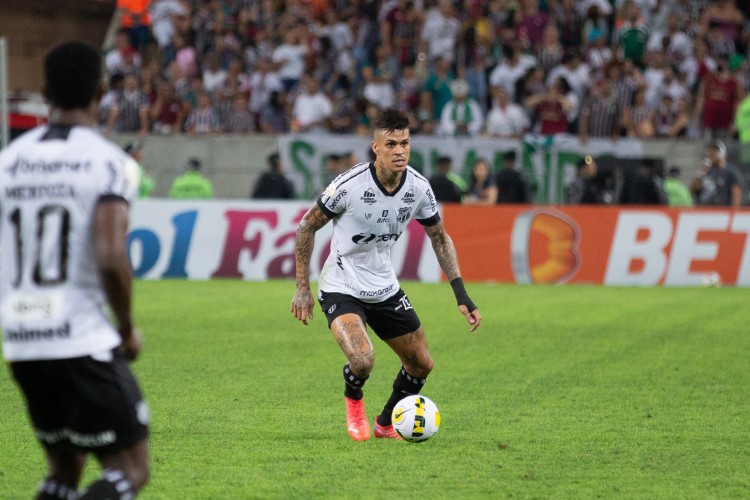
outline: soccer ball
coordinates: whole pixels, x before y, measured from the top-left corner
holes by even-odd
[[[419,442],[427,440],[437,432],[440,426],[440,413],[434,402],[426,397],[418,394],[408,396],[399,401],[393,410],[392,415],[392,424],[397,433],[405,440],[409,442]]]

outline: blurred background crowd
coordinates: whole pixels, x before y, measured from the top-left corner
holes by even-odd
[[[585,141],[593,137],[642,138],[698,137],[708,139],[750,138],[750,111],[743,122],[739,111],[750,85],[750,2],[728,0],[119,0],[120,27],[106,56],[108,91],[101,101],[100,125],[105,132],[149,134],[239,134],[296,132],[369,135],[371,120],[379,108],[396,107],[409,115],[413,132],[424,134],[516,138],[530,132],[543,135],[572,134]]]

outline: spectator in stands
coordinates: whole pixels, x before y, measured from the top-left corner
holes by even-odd
[[[601,77],[604,73],[607,66],[614,58],[614,53],[609,45],[607,45],[607,39],[602,31],[597,28],[590,32],[589,37],[589,45],[586,53],[586,57],[592,76],[595,78]]]
[[[137,50],[131,45],[129,31],[122,27],[115,36],[113,49],[108,52],[105,58],[105,66],[107,73],[111,75],[117,73],[123,74],[130,73],[138,73],[142,63],[141,57]]]
[[[187,134],[192,136],[199,135],[209,135],[217,133],[221,131],[221,126],[218,113],[216,109],[211,102],[210,96],[205,92],[198,93],[198,102],[197,107],[191,110],[186,121],[185,126]]]
[[[677,101],[676,105],[673,104],[672,99],[669,95],[664,95],[660,104],[655,113],[655,129],[657,137],[673,138],[685,136],[690,124],[690,117],[689,102],[688,98],[682,98]]]
[[[395,91],[395,79],[397,74],[398,68],[396,59],[387,45],[379,45],[375,50],[370,62],[362,69],[362,73],[365,84],[363,91],[363,97],[378,107],[382,109],[394,106],[396,100]]]
[[[289,122],[284,102],[279,91],[271,91],[268,102],[261,110],[258,119],[261,132],[267,134],[274,134],[285,133],[289,131]]]
[[[110,114],[112,112],[112,108],[116,107],[118,101],[123,91],[124,83],[124,74],[116,73],[109,77],[107,88],[99,103],[99,107],[98,124],[102,130],[106,132]]]
[[[207,92],[211,95],[215,95],[224,84],[227,78],[227,71],[220,66],[219,54],[212,52],[205,55],[202,75],[203,77],[203,90]]]
[[[479,134],[484,124],[484,119],[481,108],[475,99],[471,98],[468,94],[469,88],[467,82],[461,79],[451,81],[450,88],[453,97],[443,108],[438,132],[443,135],[450,136],[475,136]]]
[[[590,69],[588,65],[583,63],[580,52],[576,49],[567,49],[563,57],[562,63],[551,70],[547,77],[546,82],[547,86],[551,87],[558,78],[563,77],[579,98],[583,97],[590,81]]]
[[[663,31],[655,31],[651,33],[647,46],[647,50],[664,52],[667,59],[671,65],[680,65],[691,57],[693,52],[693,43],[690,38],[681,28],[680,15],[675,11],[671,11],[666,18],[666,29]]]
[[[295,193],[294,187],[290,180],[284,175],[280,157],[278,152],[274,152],[267,157],[268,171],[264,172],[258,180],[251,194],[251,198],[256,199],[295,199]]]
[[[542,42],[545,27],[547,26],[549,21],[547,13],[541,10],[539,0],[522,0],[516,12],[520,37],[524,42],[526,46],[534,48],[538,47]]]
[[[579,49],[581,44],[581,36],[585,14],[576,9],[575,0],[561,0],[550,5],[552,9],[552,19],[560,31],[560,42],[565,49]],[[584,3],[579,1],[578,3]]]
[[[113,132],[124,133],[130,133],[137,132],[141,138],[145,136],[149,129],[149,105],[148,100],[139,87],[139,80],[137,75],[131,73],[124,77],[123,87],[122,91],[116,97],[110,109],[107,125],[107,135]]]
[[[565,49],[560,40],[560,32],[558,28],[555,24],[547,24],[544,29],[542,39],[536,51],[539,65],[544,74],[548,74],[552,69],[561,64]]]
[[[679,67],[679,71],[686,76],[686,83],[693,92],[705,77],[710,74],[716,72],[717,68],[717,62],[710,56],[707,43],[703,38],[699,38],[694,41],[693,48],[693,55],[681,63]]]
[[[726,139],[730,137],[733,121],[738,104],[744,97],[744,92],[730,72],[726,60],[719,60],[716,73],[709,74],[701,83],[698,90],[695,110],[696,114],[702,113],[702,121],[705,132],[713,139]]]
[[[184,121],[188,111],[186,106],[181,100],[176,97],[173,86],[167,81],[163,81],[158,86],[156,98],[151,105],[149,113],[152,124],[152,132],[161,135],[168,135],[181,132]]]
[[[198,158],[191,158],[188,161],[185,173],[175,179],[172,184],[169,191],[169,197],[177,199],[207,199],[213,197],[213,183],[201,173],[202,164]]]
[[[256,130],[254,115],[248,109],[248,102],[246,97],[243,93],[238,93],[233,97],[232,104],[232,109],[228,114],[224,125],[224,129],[227,133],[234,134],[245,134],[253,132]]]
[[[149,4],[152,0],[117,0],[117,8],[121,13],[120,21],[122,29],[130,36],[130,45],[139,50],[143,48],[150,41],[151,25],[151,21],[148,9]]]
[[[178,69],[181,76],[189,79],[198,74],[198,65],[197,54],[195,48],[188,44],[186,36],[179,33],[174,36],[173,42],[174,52],[175,52],[174,61]]]
[[[272,59],[276,67],[277,72],[285,91],[288,92],[295,88],[300,81],[305,71],[306,62],[310,52],[308,45],[301,39],[301,35],[298,26],[284,33],[284,41],[274,49]]]
[[[575,109],[574,105],[566,95],[564,90],[568,89],[565,78],[559,77],[553,84],[549,91],[542,94],[538,94],[530,97],[525,101],[525,108],[533,110],[533,121],[536,122],[535,131],[542,135],[548,136],[568,133],[568,129],[570,113]]]
[[[649,51],[645,56],[645,60],[647,65],[643,73],[643,79],[645,84],[646,94],[646,103],[650,106],[655,108],[658,104],[662,87],[667,69],[664,59],[663,53],[659,51]]]
[[[301,82],[301,92],[294,101],[292,117],[292,131],[297,132],[320,133],[328,131],[328,122],[331,116],[333,109],[330,99],[323,93],[320,90],[318,81],[310,75],[303,75]]]
[[[625,129],[627,136],[644,139],[653,138],[655,135],[655,111],[646,103],[645,90],[641,88],[634,93],[630,106],[624,109],[622,116],[622,128]],[[665,111],[672,112],[671,105],[671,98],[667,95],[664,97],[670,101],[669,106]]]
[[[577,163],[577,176],[571,183],[566,186],[565,191],[567,204],[601,204],[605,203],[605,193],[597,182],[598,167],[594,159],[590,156],[586,155]]]
[[[512,150],[503,154],[503,168],[496,176],[496,183],[498,192],[497,203],[531,203],[531,194],[529,186],[526,180],[516,167],[517,161],[517,156],[516,151]]]
[[[642,14],[641,8],[639,4],[632,0],[626,0],[621,7],[621,17],[615,22],[615,34],[614,38],[621,55],[622,59],[631,59],[636,65],[641,67],[645,64],[644,57],[650,34],[645,18]]]
[[[273,64],[271,60],[265,57],[260,57],[257,61],[255,68],[250,77],[248,84],[248,91],[250,95],[249,102],[249,108],[252,113],[258,116],[261,112],[269,103],[273,92],[279,93],[283,91],[284,87],[281,80],[278,75],[273,69]]]
[[[742,180],[741,176],[734,166],[728,163],[726,157],[726,146],[721,140],[715,140],[709,144],[706,150],[706,157],[699,169],[699,175],[691,185],[691,190],[697,198],[699,205],[723,206],[738,208],[742,205]]]
[[[579,138],[584,145],[590,137],[609,138],[613,141],[617,140],[620,134],[621,112],[618,100],[612,92],[610,79],[603,79],[591,89],[591,93],[581,107],[579,129]]]
[[[460,21],[456,18],[455,8],[451,0],[438,0],[438,7],[427,14],[420,38],[420,53],[426,54],[427,61],[431,63],[436,62],[438,58],[445,58],[449,64],[455,62],[455,53],[461,27]]]
[[[355,131],[357,115],[357,106],[355,101],[350,94],[348,81],[333,92],[331,100],[333,106],[329,122],[329,130],[334,133],[341,134],[353,134]]]
[[[444,57],[438,57],[434,63],[434,67],[428,76],[424,84],[422,91],[422,95],[420,102],[420,106],[426,106],[428,102],[431,103],[432,111],[432,117],[435,121],[440,119],[443,107],[451,100],[452,96],[449,85],[455,77],[451,71],[451,65],[449,60]]]
[[[440,156],[437,161],[437,168],[435,173],[429,180],[431,186],[434,194],[437,201],[443,203],[461,203],[463,194],[466,189],[466,183],[458,176],[452,172],[452,159],[447,156]]]
[[[714,27],[718,29],[721,37],[729,41],[734,42],[738,40],[743,25],[745,21],[745,17],[737,7],[735,0],[716,0],[706,7],[702,13],[700,19],[700,24],[703,32],[709,32]]]
[[[468,184],[468,189],[463,200],[464,204],[481,205],[494,205],[497,201],[498,193],[498,189],[495,181],[495,177],[492,173],[490,165],[487,160],[483,158],[479,158],[475,162],[472,169],[470,181]]]
[[[663,188],[667,198],[669,206],[678,207],[688,207],[693,206],[693,198],[688,188],[684,185],[680,179],[681,175],[681,167],[673,166],[669,168],[667,179],[664,182]]]
[[[536,57],[523,53],[519,40],[511,45],[507,45],[503,46],[504,60],[490,73],[489,80],[490,86],[500,86],[504,88],[512,101],[516,101],[516,84],[527,72],[531,68],[537,64]]]
[[[491,137],[513,139],[520,139],[530,126],[529,118],[523,107],[509,101],[507,93],[502,87],[492,87],[493,101],[493,105],[487,116],[486,131],[487,135]]]

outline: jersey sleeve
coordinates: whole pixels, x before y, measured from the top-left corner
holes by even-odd
[[[329,218],[333,218],[344,211],[348,200],[347,195],[347,191],[343,186],[339,185],[334,181],[324,190],[317,200],[317,204],[320,208]]]
[[[118,156],[108,157],[104,162],[102,172],[99,181],[99,200],[113,200],[120,199],[129,203],[136,197],[141,176],[139,167],[135,160],[126,155]]]
[[[421,203],[415,217],[419,223],[425,226],[433,226],[439,223],[441,219],[437,207],[437,202],[431,187],[428,187],[422,197]]]

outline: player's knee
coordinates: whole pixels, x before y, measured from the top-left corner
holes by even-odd
[[[370,350],[360,353],[356,353],[349,357],[349,362],[350,368],[354,374],[365,379],[369,375],[372,370],[374,365],[375,355],[374,351],[370,349]]]
[[[148,462],[141,463],[137,463],[128,471],[128,475],[134,490],[139,491],[147,484],[150,478],[151,471]]]
[[[416,358],[408,366],[404,365],[406,370],[410,375],[424,379],[430,374],[434,367],[434,363],[433,359],[429,353],[426,353]]]

